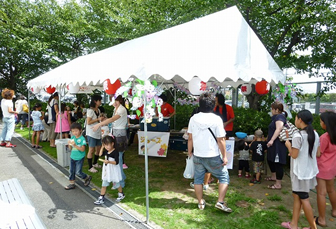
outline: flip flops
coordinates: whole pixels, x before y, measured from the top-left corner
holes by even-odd
[[[270,189],[277,190],[281,190],[281,187],[279,188],[275,186],[275,184],[271,185],[268,185],[267,188]]]
[[[315,221],[316,225],[320,226],[321,227],[327,227],[327,224],[323,224],[319,223],[318,218],[320,217],[315,217]]]
[[[274,179],[272,179],[272,177],[265,177],[264,180],[269,181],[277,181]]]
[[[290,222],[282,222],[281,225],[281,227],[289,229],[291,229]]]

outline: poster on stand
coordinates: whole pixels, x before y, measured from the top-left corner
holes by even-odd
[[[147,131],[147,148],[148,156],[161,157],[167,157],[168,147],[169,140],[170,134],[169,132],[153,132]],[[145,155],[145,138],[144,131],[138,131],[138,149],[139,155]]]
[[[226,150],[228,162],[227,165],[227,169],[233,169],[233,164],[234,154],[234,150],[235,140],[226,140]]]

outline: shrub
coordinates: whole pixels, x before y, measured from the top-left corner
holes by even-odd
[[[234,107],[235,118],[234,123],[234,127],[233,131],[236,132],[244,132],[250,135],[254,134],[255,130],[259,128],[263,130],[264,136],[267,136],[268,131],[268,127],[271,122],[271,118],[269,114],[265,112],[260,112],[252,109],[239,107],[239,108]]]

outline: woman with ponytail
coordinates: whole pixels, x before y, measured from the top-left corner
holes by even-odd
[[[319,215],[316,219],[316,224],[322,226],[322,227],[326,226],[326,195],[328,195],[332,209],[331,214],[332,217],[336,218],[336,193],[334,187],[334,179],[336,175],[336,113],[328,111],[320,114],[320,124],[323,129],[327,131],[327,132],[320,136],[320,147],[321,153],[317,156],[317,161],[319,172],[317,175],[317,184],[316,188],[317,192],[317,202]]]
[[[294,229],[298,228],[298,222],[300,215],[301,207],[302,207],[311,229],[316,229],[316,226],[312,208],[309,199],[309,191],[315,187],[317,183],[316,178],[318,172],[316,157],[319,152],[319,137],[312,127],[313,117],[310,111],[306,110],[302,110],[297,115],[295,119],[295,126],[300,129],[300,132],[295,133],[293,136],[292,143],[288,140],[284,143],[288,149],[291,162],[290,165],[290,173],[292,188],[292,194],[294,199],[292,220],[289,222],[284,222],[280,225],[285,228],[290,228]]]

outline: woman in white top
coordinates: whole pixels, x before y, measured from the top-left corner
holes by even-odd
[[[86,132],[87,140],[89,148],[87,157],[89,168],[89,172],[95,173],[99,171],[95,168],[101,168],[101,166],[97,163],[99,158],[99,154],[101,147],[102,143],[101,142],[101,129],[100,127],[95,129],[95,130],[92,128],[95,124],[100,123],[103,119],[103,118],[100,111],[98,107],[102,104],[101,103],[102,97],[99,95],[92,95],[90,103],[90,107],[87,111],[86,128]],[[93,155],[94,153],[94,162],[92,162]]]
[[[18,112],[13,110],[13,102],[12,100],[14,95],[14,91],[6,88],[2,91],[2,95],[3,99],[1,101],[1,107],[3,114],[3,126],[2,133],[0,139],[0,146],[4,146],[12,148],[17,146],[10,143],[11,139],[14,132],[15,126],[15,114],[18,114]]]
[[[126,177],[123,171],[123,156],[124,152],[126,149],[128,144],[126,143],[128,142],[127,135],[127,128],[128,124],[127,111],[123,104],[124,104],[124,100],[120,94],[115,100],[114,104],[113,105],[115,108],[113,114],[113,116],[100,123],[96,124],[93,128],[93,130],[97,130],[98,129],[102,126],[106,125],[112,122],[113,123],[112,130],[113,134],[116,138],[116,147],[115,147],[119,152],[119,165],[121,169],[122,177],[122,181],[118,182],[123,189],[125,185],[125,181]],[[115,187],[113,188],[117,188],[119,187]]]
[[[56,114],[58,114],[59,110],[58,102],[59,100],[58,92],[56,92],[52,95],[51,95],[48,101],[47,109],[48,117],[48,123],[50,127],[49,135],[50,147],[54,148],[56,147],[55,143],[56,135],[55,131],[56,123]]]
[[[18,113],[18,119],[17,123],[21,121],[21,128],[19,129],[23,130],[23,126],[25,125],[28,120],[28,112],[25,112],[23,109],[23,105],[26,105],[28,108],[28,103],[25,97],[26,96],[21,95],[17,101],[15,103],[15,109]]]

